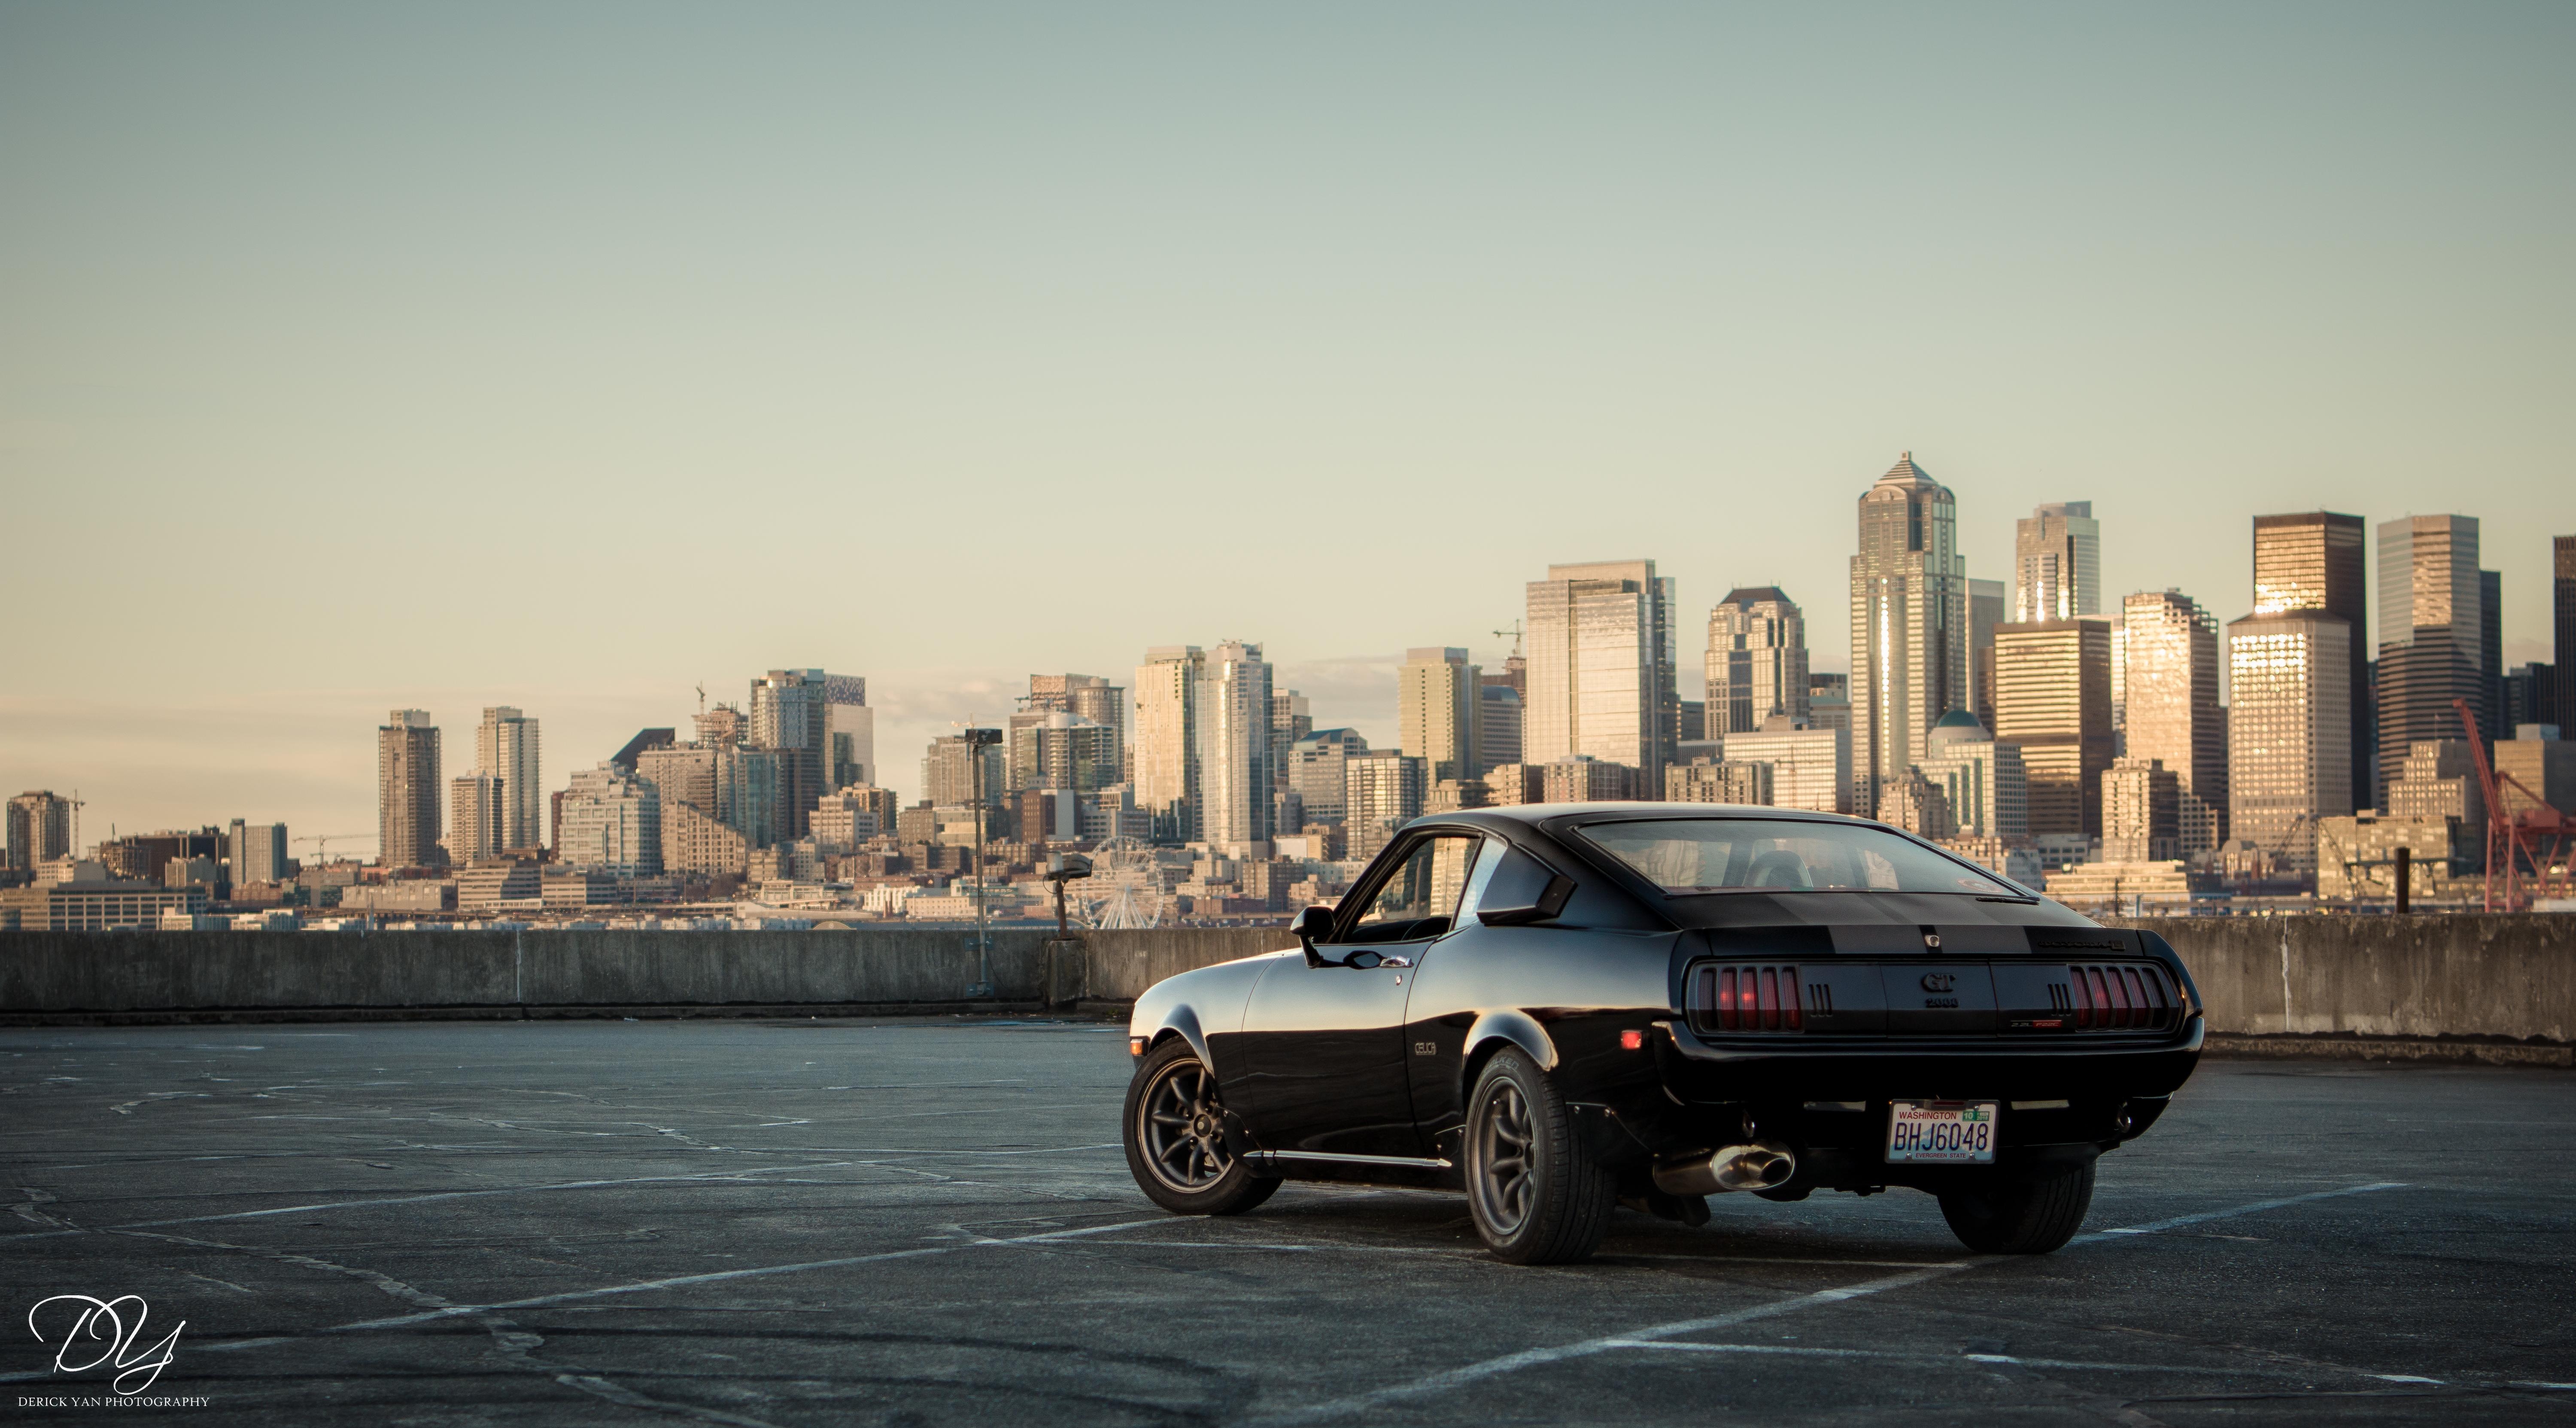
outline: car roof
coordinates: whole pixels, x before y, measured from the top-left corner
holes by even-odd
[[[1885,828],[1886,824],[1836,813],[1758,805],[1623,801],[1617,802],[1543,803],[1469,809],[1424,815],[1420,822],[1506,823],[1535,826],[1571,817],[1600,818],[1676,817],[1783,818]]]

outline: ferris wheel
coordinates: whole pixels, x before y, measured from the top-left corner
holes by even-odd
[[[1165,907],[1165,896],[1158,868],[1149,849],[1134,839],[1120,836],[1101,843],[1091,854],[1092,875],[1078,883],[1081,925],[1095,930],[1146,929],[1158,926]]]

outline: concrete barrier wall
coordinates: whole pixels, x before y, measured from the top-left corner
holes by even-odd
[[[19,1015],[356,1009],[531,1008],[956,1004],[979,975],[970,934],[888,927],[816,932],[501,931],[61,933],[0,931],[0,1013]],[[2576,916],[2473,916],[2154,919],[2115,923],[2156,930],[2179,950],[2201,988],[2215,1033],[2258,1037],[2473,1038],[2565,1045],[2576,1042]],[[1125,1001],[1180,970],[1294,946],[1283,929],[1160,929],[1087,933],[1085,943],[1048,952],[1048,932],[995,931],[990,970],[997,998],[1011,1002]]]

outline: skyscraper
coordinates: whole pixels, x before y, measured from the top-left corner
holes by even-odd
[[[830,718],[828,706],[829,681],[821,669],[772,670],[751,681],[748,738],[749,745],[779,752],[787,823],[783,831],[789,839],[804,837],[810,828],[810,810],[825,788],[821,787],[828,773]]]
[[[595,869],[620,877],[653,877],[663,873],[659,799],[652,785],[606,762],[594,768],[574,772],[558,806],[558,857],[566,867]]]
[[[2101,777],[2114,761],[2109,694],[2110,626],[2100,619],[2061,619],[2004,624],[1996,630],[1998,740],[2018,744],[2026,772],[2029,833],[2101,836]]]
[[[2100,614],[2099,527],[2087,501],[2043,504],[2035,508],[2033,516],[2016,522],[2015,587],[2012,620],[2023,623],[2076,618]]]
[[[1418,647],[1407,650],[1407,660],[1398,670],[1398,738],[1403,753],[1424,760],[1426,778],[1432,783],[1476,777],[1482,771],[1476,767],[1475,722],[1480,709],[1481,668],[1468,662],[1468,650],[1455,647]]]
[[[397,708],[379,730],[379,791],[380,813],[379,865],[386,868],[426,866],[438,861],[441,829],[440,734],[427,711]]]
[[[1287,782],[1298,794],[1306,818],[1313,823],[1336,824],[1344,821],[1346,811],[1346,765],[1349,758],[1368,752],[1367,740],[1349,728],[1331,728],[1313,731],[1294,746]]]
[[[1008,733],[1007,792],[1042,791],[1096,792],[1117,782],[1121,761],[1115,729],[1069,712],[1014,715]]]
[[[1658,787],[1677,732],[1676,654],[1671,619],[1676,590],[1671,577],[1658,577],[1652,560],[1550,565],[1547,579],[1528,583],[1525,632],[1529,650],[1523,716],[1523,763],[1544,763],[1579,754],[1641,770],[1649,786]]]
[[[73,852],[69,801],[48,790],[30,790],[8,800],[6,839],[8,869],[27,872]]]
[[[1355,860],[1373,857],[1406,823],[1421,815],[1425,792],[1423,762],[1391,749],[1350,754],[1343,766],[1346,780],[1344,797],[1347,856]]]
[[[1292,763],[1295,744],[1313,731],[1310,700],[1297,690],[1286,690],[1273,692],[1270,719],[1271,774],[1274,790],[1286,784]],[[1281,825],[1275,830],[1282,835],[1296,830]]]
[[[1198,646],[1170,646],[1150,648],[1134,674],[1134,716],[1129,764],[1138,809],[1147,814],[1157,842],[1184,843],[1198,839],[1199,771],[1197,757],[1197,702],[1205,655]]]
[[[2348,648],[2342,662],[2348,683],[2343,700],[2348,724],[2343,744],[2348,753],[2347,787],[2356,803],[2372,802],[2375,760],[2371,735],[2374,708],[2370,693],[2370,660],[2366,634],[2368,593],[2365,581],[2364,522],[2357,516],[2318,511],[2253,518],[2254,616],[2320,612],[2344,620]]]
[[[2349,661],[2352,645],[2346,621],[2322,610],[2307,608],[2290,613],[2249,615],[2227,625],[2230,691],[2228,780],[2230,837],[2277,855],[2292,869],[2312,873],[2316,866],[2317,819],[2353,813]]]
[[[500,842],[490,850],[538,848],[545,840],[539,722],[512,706],[485,707],[476,734],[476,770],[499,781]],[[471,861],[451,847],[455,862]]]
[[[2553,537],[2554,695],[2550,702],[2554,716],[2564,729],[2576,732],[2576,534]]]
[[[1994,628],[2010,618],[2007,582],[1972,578],[1967,582],[1969,594],[1971,707],[1983,728],[1992,729],[1994,716]]]
[[[2124,602],[2127,748],[2129,758],[2160,762],[2176,781],[2179,856],[2210,852],[2227,838],[2227,739],[2220,709],[2216,623],[2212,615],[2187,596],[2169,590],[2131,594]]]
[[[1853,813],[1872,817],[1881,783],[1901,776],[1921,758],[1930,727],[1947,712],[1969,707],[1967,582],[1955,539],[1955,508],[1952,494],[1926,474],[1907,452],[1858,501],[1859,551],[1851,561]]]
[[[928,747],[922,764],[922,797],[935,807],[972,807],[979,799],[989,807],[999,805],[1008,789],[1007,757],[1001,742],[980,743],[962,734],[936,737]]]
[[[250,884],[277,883],[288,878],[290,864],[287,828],[283,823],[250,824],[237,818],[230,826],[228,854],[231,864],[231,883],[236,890]]]
[[[464,867],[498,854],[504,847],[518,846],[506,842],[508,792],[505,780],[487,771],[479,770],[455,777],[450,783],[450,818],[447,846],[451,863]]]
[[[1707,739],[1757,729],[1774,713],[1786,714],[1798,724],[1809,721],[1808,660],[1801,609],[1776,586],[1732,589],[1709,613],[1705,671]]]
[[[1227,640],[1208,651],[1201,672],[1195,724],[1200,816],[1199,839],[1227,857],[1263,857],[1269,839],[1272,783],[1270,753],[1272,670],[1259,645]]]
[[[2467,700],[2483,735],[2492,737],[2494,682],[2484,667],[2489,630],[2484,608],[2485,584],[2479,570],[2479,522],[2471,516],[2407,516],[2378,526],[2380,633],[2378,657],[2376,789],[2382,790],[2397,777],[2413,742],[2464,736],[2454,700]]]
[[[836,791],[843,788],[873,786],[877,776],[877,762],[874,755],[874,711],[866,705],[866,682],[863,676],[823,675],[824,742],[824,791]]]
[[[1997,839],[2016,848],[2028,840],[2028,773],[2017,744],[1996,741],[1971,713],[1964,710],[1951,712],[1938,721],[1928,737],[1926,754],[1916,767],[1927,781],[1940,789],[1956,836]]]

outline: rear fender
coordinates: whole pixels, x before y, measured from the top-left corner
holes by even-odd
[[[1512,1008],[1481,1012],[1468,1030],[1461,1065],[1458,1105],[1464,1105],[1487,1058],[1507,1046],[1517,1048],[1530,1057],[1543,1072],[1554,1073],[1561,1062],[1557,1049],[1542,1025],[1525,1013]]]

